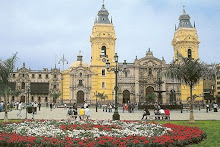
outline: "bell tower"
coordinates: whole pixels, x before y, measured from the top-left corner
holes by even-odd
[[[114,88],[115,83],[114,80],[114,73],[112,72],[107,72],[106,65],[106,61],[109,60],[111,66],[115,65],[114,59],[115,51],[115,40],[117,39],[115,33],[114,27],[112,22],[112,18],[110,21],[109,18],[109,14],[105,7],[104,2],[103,0],[103,4],[101,10],[98,11],[98,14],[95,20],[94,24],[90,38],[91,46],[91,63],[90,68],[92,73],[91,80],[92,80],[91,85],[91,98],[95,99],[94,97],[94,93],[98,92],[99,93],[103,93],[104,91],[105,95],[107,95],[109,100],[112,100],[112,91]]]
[[[172,44],[174,48],[174,59],[177,60],[178,60],[178,56],[177,55],[178,53],[182,55],[184,57],[188,57],[196,59],[198,59],[198,50],[200,41],[199,41],[196,28],[194,22],[194,28],[191,24],[190,20],[190,16],[188,15],[183,6],[183,13],[179,18],[179,24],[177,30],[175,26],[175,32]]]
[[[177,63],[179,61],[178,57],[178,53],[179,54],[186,58],[191,58],[195,59],[195,60],[199,58],[199,54],[198,51],[200,40],[199,42],[197,31],[195,25],[195,21],[193,27],[190,21],[190,17],[186,12],[184,6],[183,7],[183,13],[179,18],[179,24],[177,29],[175,25],[175,30],[174,37],[172,41],[172,44],[174,48],[174,59]],[[188,97],[190,96],[190,87],[182,83],[180,88],[181,90],[181,100],[184,102],[186,102]],[[196,100],[202,100],[203,88],[203,81],[201,80],[193,89],[193,94],[195,94],[199,96]]]

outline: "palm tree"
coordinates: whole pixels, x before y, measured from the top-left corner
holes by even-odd
[[[101,99],[104,99],[104,103],[105,103],[105,99],[109,97],[103,92],[104,93],[98,93],[97,96],[98,97]]]
[[[193,103],[197,96],[192,94],[193,88],[196,84],[198,84],[201,78],[203,77],[210,76],[208,77],[213,76],[214,78],[214,72],[213,68],[208,67],[205,63],[200,62],[199,59],[187,58],[184,57],[180,55],[180,61],[176,62],[174,61],[169,65],[167,69],[166,74],[168,77],[172,78],[173,75],[177,77],[176,78],[182,81],[182,83],[184,83],[190,87],[190,97],[187,98],[188,102],[189,100],[190,108],[190,116],[189,121],[190,123],[194,123],[195,122],[194,118],[193,107]]]
[[[17,53],[15,53],[12,57],[7,59],[4,61],[0,61],[0,84],[2,89],[2,93],[4,98],[5,111],[4,122],[8,122],[7,105],[7,97],[8,91],[7,93],[9,86],[9,81],[10,75],[13,71],[15,63],[17,59]]]
[[[55,104],[58,97],[59,98],[61,94],[59,91],[55,91],[57,92],[52,92],[51,94],[53,98],[53,101],[55,101]]]

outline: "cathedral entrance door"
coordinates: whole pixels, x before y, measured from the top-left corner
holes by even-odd
[[[78,91],[77,94],[77,104],[83,104],[84,102],[84,92],[82,91]]]
[[[25,101],[25,96],[22,95],[20,100],[23,104]]]
[[[130,102],[130,92],[128,90],[124,90],[123,93],[123,103],[127,103]]]

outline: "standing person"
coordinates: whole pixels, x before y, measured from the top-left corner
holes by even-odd
[[[213,105],[214,111],[214,112],[218,112],[217,107],[218,109],[218,105],[215,101]]]
[[[87,120],[90,116],[90,111],[88,107],[88,105],[85,110],[85,116]]]
[[[21,100],[19,104],[18,103],[18,108],[19,112],[18,112],[17,116],[22,117],[21,115],[22,105]]]
[[[81,107],[80,112],[79,118],[82,119],[83,119],[85,114],[85,110],[84,107]]]
[[[84,108],[85,110],[88,105],[85,100],[84,103]]]
[[[209,104],[207,102],[206,107],[206,111],[208,114],[209,108]]]
[[[39,101],[38,108],[39,106],[39,110],[40,112],[41,104],[41,103]]]
[[[123,114],[125,110],[125,104],[123,104],[122,108],[123,110]]]
[[[64,106],[64,110],[68,109],[67,108],[67,104],[65,102]]]
[[[19,103],[17,100],[16,104],[16,108],[18,111],[18,107]]]
[[[3,112],[3,105],[4,105],[3,101],[1,101],[0,106],[0,112]]]
[[[73,117],[76,121],[77,118],[77,113],[78,115],[77,111],[77,108],[75,104],[73,107]]]
[[[34,107],[34,111],[36,115],[37,113],[37,109],[38,105],[36,101],[35,100]]]
[[[52,111],[53,105],[54,104],[50,103],[50,111]]]

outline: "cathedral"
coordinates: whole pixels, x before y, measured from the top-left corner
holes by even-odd
[[[11,78],[11,82],[14,88],[20,90],[20,93],[16,96],[10,97],[10,101],[26,101],[28,84],[30,91],[28,97],[30,97],[30,101],[50,102],[54,101],[68,103],[74,103],[81,104],[85,101],[88,103],[95,104],[97,99],[97,93],[102,93],[106,96],[105,101],[98,98],[99,103],[113,103],[115,98],[115,72],[107,70],[106,65],[107,60],[110,64],[110,68],[113,68],[117,65],[114,59],[115,53],[115,43],[117,39],[112,19],[109,19],[109,13],[103,4],[96,17],[90,38],[91,46],[91,54],[90,65],[83,61],[83,55],[80,51],[77,57],[77,61],[73,62],[67,70],[61,71],[56,68],[56,67],[50,70],[46,69],[39,71],[34,71],[26,68],[25,65],[20,69],[14,72]],[[151,103],[158,102],[161,104],[175,104],[181,102],[187,102],[187,97],[189,97],[189,87],[183,84],[177,79],[167,78],[162,74],[169,64],[163,58],[161,59],[154,57],[152,49],[146,49],[146,54],[139,58],[136,57],[132,63],[127,63],[127,67],[126,70],[118,72],[118,90],[117,88],[118,103]],[[177,53],[181,53],[183,57],[191,57],[198,60],[199,45],[200,41],[199,41],[195,24],[193,26],[190,21],[190,17],[183,7],[183,12],[179,18],[179,25],[175,29],[174,36],[172,42],[174,53],[174,60],[178,61]],[[202,100],[203,88],[203,81],[200,81],[198,85],[193,89],[193,93],[201,96],[196,100]],[[118,63],[119,68],[123,69],[123,63]]]

